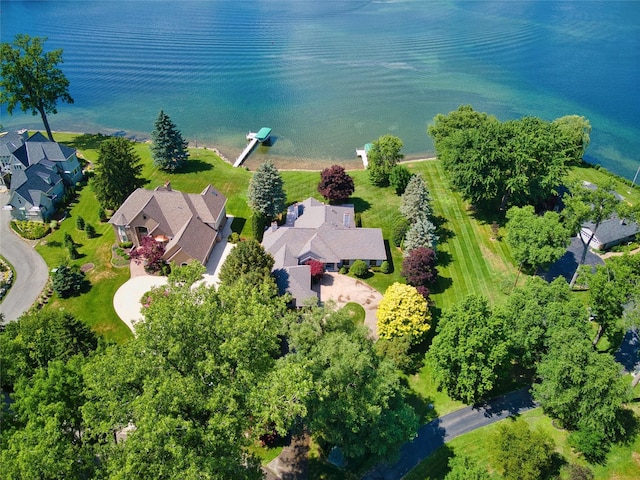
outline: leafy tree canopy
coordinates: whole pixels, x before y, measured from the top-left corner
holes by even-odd
[[[531,267],[534,272],[540,267],[554,263],[565,253],[570,241],[570,231],[561,223],[559,214],[549,211],[542,216],[537,215],[531,205],[523,207],[513,207],[507,211],[506,216],[508,220],[506,241],[511,248],[515,260],[521,265],[525,264]]]
[[[135,151],[130,140],[119,137],[112,137],[102,142],[99,149],[99,155],[95,167],[95,174],[92,180],[92,187],[100,204],[105,208],[116,210],[134,190],[145,185],[147,181],[140,176],[142,172],[142,165],[140,156]]]
[[[183,138],[181,133],[165,112],[161,110],[154,124],[154,129],[151,134],[152,142],[150,147],[155,166],[163,169],[173,171],[181,167],[189,159],[188,142]]]
[[[629,398],[630,390],[628,381],[622,376],[620,366],[610,354],[601,354],[594,350],[590,341],[584,334],[584,329],[573,327],[552,330],[549,342],[549,350],[538,366],[537,373],[541,381],[533,386],[534,398],[540,403],[547,414],[561,422],[562,426],[571,430],[588,429],[602,431],[607,439],[611,440],[624,431],[620,414],[622,406]]]
[[[165,253],[165,248],[163,243],[155,240],[153,236],[147,235],[142,238],[138,247],[131,251],[131,258],[138,264],[143,263],[147,272],[159,272],[166,263],[163,257]]]
[[[250,208],[264,216],[269,222],[282,212],[285,207],[286,195],[283,188],[283,180],[278,170],[270,160],[258,166],[250,182],[248,192],[248,201]]]
[[[401,284],[396,282],[387,288],[376,312],[378,333],[381,338],[387,338],[409,336],[413,338],[416,342],[421,340],[430,328],[431,315],[425,299],[413,286]]]
[[[40,114],[49,139],[54,141],[47,117],[49,113],[57,114],[56,104],[58,100],[71,104],[75,102],[68,92],[69,82],[63,72],[58,68],[58,64],[62,62],[62,48],[44,53],[44,44],[47,39],[40,37],[31,37],[25,34],[17,34],[13,43],[1,43],[0,48],[0,103],[7,104],[7,111],[10,115],[18,104],[23,112],[31,111],[33,115]]]
[[[551,477],[553,468],[555,445],[552,438],[546,433],[540,430],[531,430],[526,422],[521,419],[500,422],[494,441],[498,463],[503,472],[503,477],[508,480],[542,480]]]
[[[42,310],[25,314],[17,321],[8,323],[0,334],[0,363],[2,367],[2,388],[10,391],[15,382],[21,377],[30,378],[38,367],[46,367],[51,361],[58,360],[65,361],[75,355],[89,355],[97,346],[97,337],[86,325],[77,319],[72,314],[53,310]]]
[[[412,175],[406,166],[397,164],[391,170],[389,177],[389,183],[394,189],[397,195],[402,195],[404,192],[412,177]]]
[[[392,135],[388,134],[382,136],[377,140],[373,142],[373,146],[368,153],[368,170],[371,183],[378,186],[387,186],[389,183],[389,177],[393,168],[404,156],[401,151],[403,143],[401,139]]]
[[[438,114],[427,131],[433,138],[438,156],[442,161],[453,186],[460,191],[463,197],[479,207],[494,209],[498,207],[503,209],[513,205],[518,206],[537,203],[556,193],[570,165],[575,162],[575,138],[566,133],[566,128],[562,122],[557,123],[547,122],[535,117],[527,117],[502,123],[492,116],[474,111],[471,106],[465,105],[446,115]]]
[[[333,446],[339,446],[348,459],[389,459],[395,456],[401,444],[414,436],[418,425],[416,415],[405,399],[406,391],[400,381],[400,375],[391,361],[380,359],[376,354],[366,328],[355,326],[348,315],[330,306],[312,308],[304,312],[301,317],[291,324],[288,335],[295,362],[301,363],[311,375],[313,389],[309,391],[307,423],[311,432],[328,451]]]
[[[455,456],[449,459],[449,466],[450,470],[444,478],[444,480],[491,480],[487,470],[477,464],[467,456]]]
[[[261,244],[254,240],[247,240],[249,241],[240,242],[235,245],[227,257],[220,270],[219,276],[221,283],[229,285],[234,283],[243,276],[247,276],[252,283],[260,283],[266,278],[271,278],[271,270],[274,264],[274,260],[272,256],[264,250]]]
[[[488,396],[496,385],[509,359],[509,345],[502,318],[493,315],[486,298],[473,295],[444,312],[438,323],[437,334],[427,355],[433,363],[435,379],[441,387],[445,388],[450,396],[468,403],[473,403]]]
[[[334,165],[321,171],[320,175],[321,179],[318,185],[318,192],[326,199],[333,203],[340,203],[345,201],[354,193],[354,183],[352,178],[348,175],[343,167],[338,165]]]
[[[406,278],[409,285],[416,286],[423,286],[430,285],[436,282],[438,273],[436,266],[436,259],[435,252],[431,249],[424,247],[419,247],[410,251],[408,255],[403,259],[401,275]]]

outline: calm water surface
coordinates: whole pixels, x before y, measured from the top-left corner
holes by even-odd
[[[120,131],[143,138],[148,137],[159,110],[164,109],[191,143],[217,145],[226,156],[233,159],[245,144],[245,132],[270,125],[277,139],[271,148],[260,147],[250,158],[250,167],[270,158],[290,165],[340,163],[352,168],[359,165],[354,149],[388,132],[403,138],[407,157],[431,155],[434,147],[425,130],[437,113],[446,113],[466,102],[503,120],[532,114],[549,120],[571,113],[588,117],[594,129],[587,158],[631,179],[640,164],[640,2],[479,1],[475,2],[320,0],[119,1],[1,1],[1,41],[11,41],[17,32],[48,37],[47,48],[64,48],[64,68],[75,105],[60,105],[59,114],[50,118],[54,130],[110,133]],[[18,114],[10,117],[1,109],[1,122],[5,128],[42,128],[38,117]]]

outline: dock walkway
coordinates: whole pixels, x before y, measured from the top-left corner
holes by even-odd
[[[247,137],[251,137],[249,143],[239,156],[237,158],[233,166],[238,167],[241,165],[251,152],[259,141],[255,134],[250,133]]]
[[[368,160],[367,151],[364,149],[356,149],[356,156],[358,156],[362,158],[363,166],[364,164],[364,169],[367,169],[368,165]]]
[[[263,143],[268,141],[271,135],[271,128],[267,127],[262,127],[257,133],[251,132],[247,134],[246,138],[249,142],[245,148],[237,158],[233,165],[235,167],[239,167],[245,160],[253,150],[257,143]]]

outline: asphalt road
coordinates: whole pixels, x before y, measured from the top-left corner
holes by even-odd
[[[399,480],[418,464],[445,443],[461,435],[511,416],[519,414],[537,406],[531,397],[528,387],[489,401],[486,403],[465,408],[436,419],[420,428],[416,438],[412,441],[407,443],[401,448],[399,460],[391,465],[380,465],[366,474],[362,480]]]
[[[0,304],[0,311],[4,316],[4,322],[13,321],[20,317],[37,299],[46,284],[48,277],[48,267],[40,255],[30,246],[9,228],[10,212],[0,209],[0,253],[14,268],[16,273],[14,283],[8,294]],[[10,196],[4,192],[0,197],[0,208],[8,202]]]

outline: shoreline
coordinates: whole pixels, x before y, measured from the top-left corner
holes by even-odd
[[[278,170],[285,171],[319,171],[333,165],[340,165],[348,171],[365,170],[360,158],[355,155],[355,148],[353,159],[341,159],[319,158],[318,159],[285,157],[265,155],[249,156],[239,168],[244,168],[253,172],[258,166],[268,160],[272,161]],[[61,130],[55,130],[51,132],[72,135],[101,135],[126,138],[134,142],[149,144],[151,141],[149,137],[134,135],[122,130],[109,133],[97,132],[77,132]],[[188,149],[197,151],[202,150],[214,152],[223,162],[233,165],[234,161],[230,159],[236,155],[230,150],[222,150],[219,146],[188,141]],[[431,153],[406,155],[399,163],[406,163],[437,160],[436,156]]]

